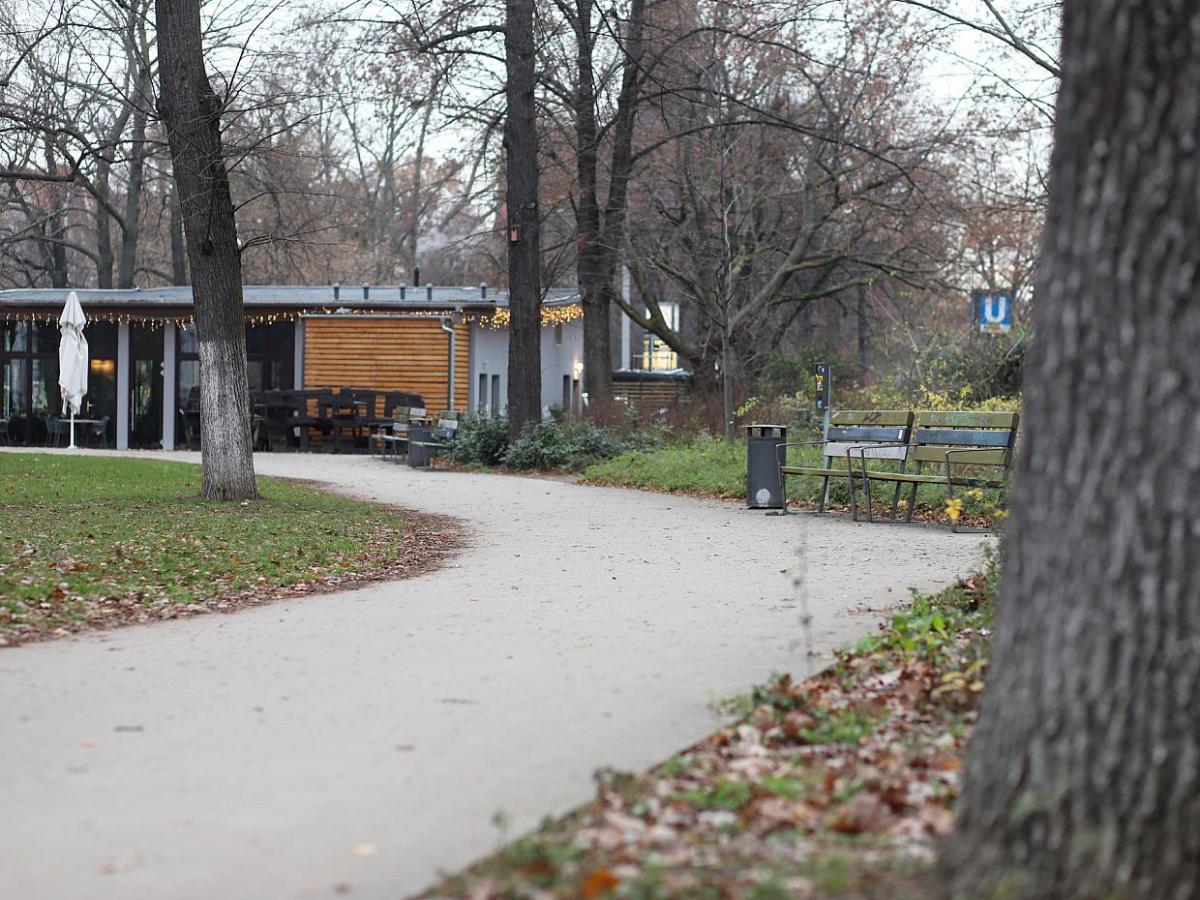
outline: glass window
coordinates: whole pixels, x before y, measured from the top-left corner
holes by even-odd
[[[84,332],[89,344],[89,356],[93,358],[110,359],[115,360],[117,356],[117,325],[110,323],[87,324]]]
[[[142,326],[131,326],[130,331],[131,354],[134,359],[162,359],[164,350],[163,345],[163,329],[149,324]]]
[[[23,322],[10,322],[0,325],[0,334],[2,338],[0,344],[5,352],[27,352],[29,339],[29,323]]]
[[[26,407],[25,382],[25,369],[26,361],[22,359],[15,359],[5,362],[2,374],[3,383],[2,388],[2,406],[0,412],[3,418],[10,419],[24,415]]]
[[[648,332],[643,335],[642,369],[653,371],[670,371],[678,368],[678,356],[673,350],[654,334]],[[664,303],[658,304],[665,322],[674,332],[679,330],[679,303]]]
[[[57,353],[59,342],[59,329],[56,323],[34,323],[30,330],[32,341],[32,351],[36,353]]]
[[[177,352],[181,354],[198,354],[198,341],[195,324],[179,325],[177,337]]]
[[[58,361],[56,357],[32,359],[32,412],[35,417],[59,416],[61,411],[59,400],[58,373]]]
[[[199,410],[199,360],[184,360],[179,362],[178,391],[178,407],[185,410]]]

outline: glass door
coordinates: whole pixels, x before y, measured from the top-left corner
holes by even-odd
[[[163,366],[163,330],[148,326],[130,325],[131,366],[130,371],[130,432],[129,443],[132,448],[161,448],[162,437],[164,391]]]
[[[88,429],[77,428],[76,441],[88,444],[97,443],[107,446],[115,446],[116,430],[116,411],[117,325],[109,323],[88,324],[85,331],[89,344],[89,369],[88,392],[84,399],[81,414],[83,418],[95,420],[96,425]]]
[[[11,322],[0,325],[0,439],[10,443],[30,445],[47,443],[51,428],[51,421],[60,415],[60,400],[57,363],[58,329],[53,323]]]

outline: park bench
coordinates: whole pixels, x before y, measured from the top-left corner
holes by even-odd
[[[430,465],[434,463],[439,454],[448,454],[451,449],[459,424],[459,413],[452,411],[444,411],[439,413],[436,424],[424,440],[410,440],[409,445],[410,451],[415,448],[422,449],[427,452]],[[414,464],[410,459],[410,464]]]
[[[914,413],[904,410],[849,410],[832,413],[827,437],[813,441],[791,442],[784,446],[821,446],[824,459],[822,466],[780,466],[781,487],[789,474],[822,477],[822,483],[818,511],[823,512],[830,478],[846,478],[850,491],[852,516],[857,520],[856,479],[863,482],[866,460],[890,460],[903,472],[908,456],[908,446]],[[900,488],[897,484],[893,501],[893,519],[899,502]],[[868,494],[868,519],[872,518]],[[856,472],[853,461],[860,463]]]
[[[381,459],[387,459],[390,450],[393,461],[398,461],[401,456],[406,454],[409,446],[409,430],[411,425],[425,423],[428,414],[424,407],[404,407],[396,406],[391,411],[392,418],[390,431],[377,431],[369,436],[369,448],[372,454],[377,447]]]
[[[1020,414],[1013,412],[984,412],[952,411],[947,412],[923,412],[916,415],[906,447],[906,462],[913,465],[912,471],[885,471],[868,468],[864,458],[859,463],[869,512],[871,508],[871,483],[878,482],[895,484],[898,493],[906,485],[910,486],[905,522],[912,522],[918,486],[922,484],[946,485],[948,501],[953,499],[955,488],[1005,488],[1009,483]],[[956,516],[952,521],[954,531],[960,531]],[[891,518],[895,520],[897,504],[893,502]],[[923,471],[928,465],[936,468],[933,472]]]

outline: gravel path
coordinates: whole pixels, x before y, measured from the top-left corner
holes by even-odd
[[[0,879],[4,896],[31,898],[218,898],[401,897],[494,848],[500,810],[514,835],[589,798],[597,767],[642,770],[695,741],[718,726],[709,705],[785,669],[801,674],[826,661],[830,650],[871,630],[882,607],[912,588],[939,587],[978,564],[983,538],[918,526],[857,525],[840,516],[767,516],[725,503],[519,477],[410,470],[362,457],[261,455],[259,472],[320,480],[362,497],[459,517],[467,522],[470,546],[446,568],[419,578],[287,601],[239,612],[89,635],[0,651]],[[814,623],[806,640],[793,579],[802,573]]]

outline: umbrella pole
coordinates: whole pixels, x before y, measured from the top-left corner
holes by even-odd
[[[75,443],[75,434],[74,429],[75,421],[75,410],[73,405],[70,405],[70,437],[68,449],[77,449]]]

